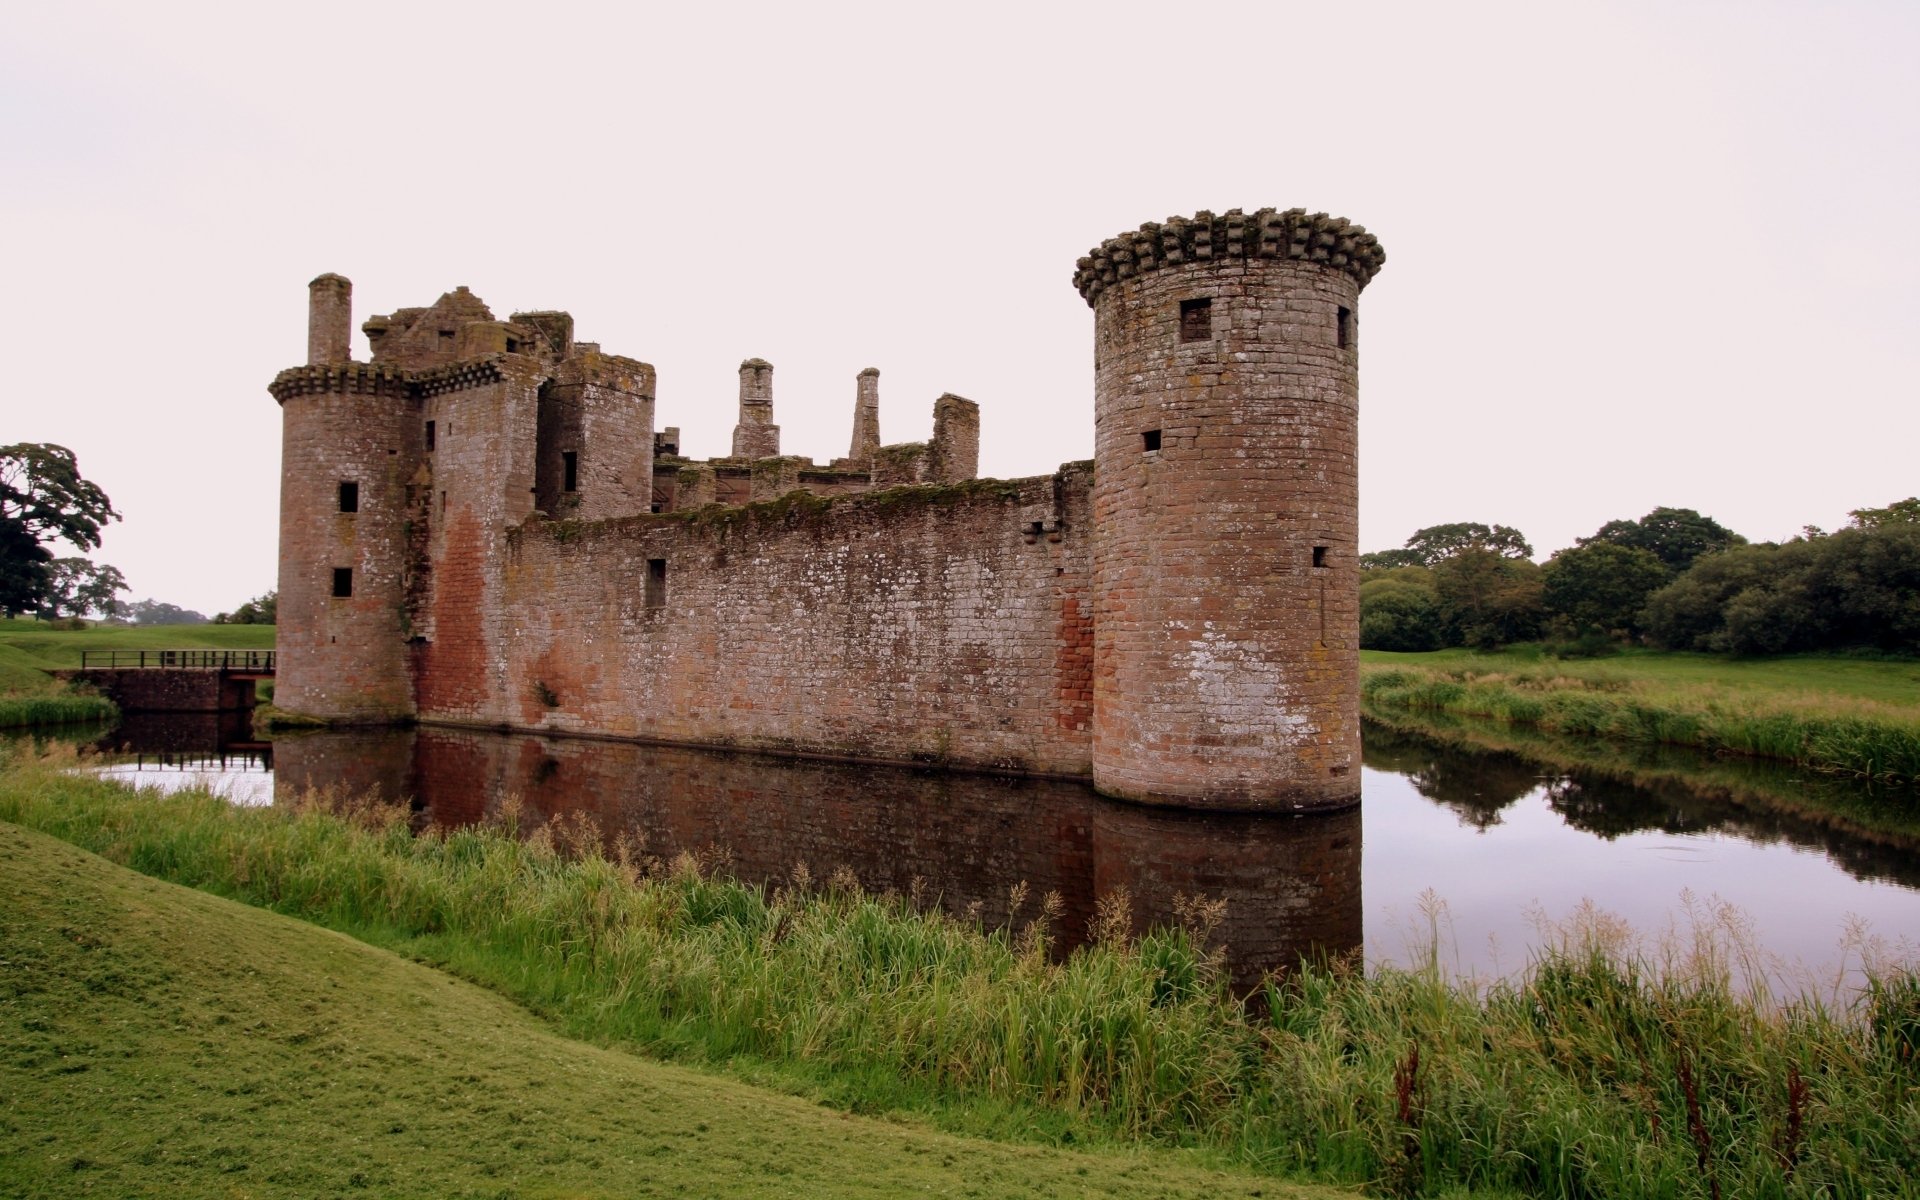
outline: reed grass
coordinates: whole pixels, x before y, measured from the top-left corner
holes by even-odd
[[[53,693],[0,696],[0,728],[44,727],[75,724],[108,722],[118,718],[119,710],[113,702],[101,696],[81,693]]]
[[[1778,997],[1740,990],[1737,959],[1710,936],[1663,958],[1631,950],[1602,921],[1563,931],[1519,978],[1474,987],[1439,972],[1309,965],[1272,981],[1246,1006],[1205,944],[1208,905],[1188,905],[1189,926],[1129,938],[1124,899],[1108,899],[1087,946],[1058,962],[1047,953],[1056,903],[1019,894],[1007,927],[980,930],[927,911],[910,896],[864,894],[846,873],[761,889],[735,882],[715,862],[654,860],[630,842],[606,847],[590,824],[558,824],[523,835],[511,810],[490,826],[415,834],[404,811],[315,797],[296,809],[238,810],[205,793],[145,794],[45,769],[16,769],[0,778],[0,818],[63,837],[136,869],[329,925],[449,968],[549,1015],[574,1034],[798,1081],[848,1108],[929,1110],[948,1121],[1051,1139],[1131,1139],[1202,1147],[1262,1171],[1416,1195],[1498,1192],[1554,1196],[1909,1196],[1920,1173],[1920,985],[1907,967],[1869,963],[1873,986],[1858,998]]]
[[[1567,738],[1687,746],[1711,752],[1780,760],[1822,772],[1894,783],[1920,782],[1920,705],[1812,690],[1659,680],[1598,666],[1575,668],[1544,660],[1532,667],[1506,660],[1465,658],[1429,666],[1374,662],[1362,664],[1363,702],[1380,709],[1436,711],[1534,727]]]

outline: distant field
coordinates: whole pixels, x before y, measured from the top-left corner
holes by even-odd
[[[1630,652],[1602,659],[1562,660],[1545,657],[1534,647],[1487,654],[1459,650],[1428,653],[1362,653],[1363,699],[1373,710],[1442,712],[1527,726],[1567,738],[1691,746],[1712,752],[1776,759],[1839,774],[1897,782],[1920,781],[1920,660],[1819,656],[1747,660],[1688,653]]]
[[[1631,683],[1640,687],[1707,688],[1751,694],[1809,693],[1850,697],[1920,708],[1920,660],[1818,656],[1742,659],[1695,653],[1630,650],[1609,658],[1561,661],[1543,655],[1537,646],[1521,646],[1490,654],[1458,649],[1424,653],[1362,651],[1363,672],[1390,666],[1427,668],[1477,674],[1544,674],[1599,683]]]
[[[82,630],[55,630],[42,621],[27,619],[0,619],[0,695],[29,695],[61,691],[64,686],[47,674],[49,670],[79,667],[82,650],[127,650],[192,648],[225,649],[273,649],[276,630],[274,626],[251,625],[181,625],[138,627],[98,627]]]

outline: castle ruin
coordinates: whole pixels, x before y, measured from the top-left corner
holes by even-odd
[[[877,370],[858,373],[849,456],[824,464],[781,454],[770,363],[742,362],[731,454],[702,462],[682,455],[677,428],[656,429],[654,368],[576,340],[566,312],[522,312],[502,321],[465,288],[364,323],[370,360],[351,359],[351,283],[335,274],[311,282],[308,363],[280,373],[268,389],[283,409],[277,704],[339,724],[417,721],[1086,778],[1106,794],[1172,806],[1287,811],[1340,808],[1358,802],[1357,296],[1385,259],[1372,234],[1328,215],[1266,209],[1172,219],[1105,241],[1079,262],[1073,283],[1095,311],[1095,459],[1025,480],[977,480],[979,407],[955,395],[940,396],[929,443],[881,444]]]

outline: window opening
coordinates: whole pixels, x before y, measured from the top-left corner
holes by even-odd
[[[356,481],[340,481],[338,488],[338,494],[339,512],[344,513],[357,513],[359,506],[359,489]]]
[[[1142,432],[1143,452],[1156,452],[1161,449],[1162,441],[1162,431],[1157,429]]]
[[[578,457],[576,451],[562,451],[564,483],[563,490],[570,493],[577,491],[578,479]]]
[[[432,419],[425,422],[425,448],[428,452],[435,450],[436,438],[436,423]]]
[[[1337,312],[1336,335],[1338,348],[1348,348],[1351,340],[1351,333],[1352,315],[1351,310],[1345,307],[1338,307]]]
[[[1312,548],[1312,567],[1323,569],[1328,567],[1327,556],[1329,547],[1322,545],[1317,545]]]
[[[645,585],[644,602],[646,608],[663,608],[666,603],[667,563],[666,559],[648,559]]]
[[[1180,301],[1180,341],[1185,342],[1203,341],[1211,338],[1210,310],[1211,298],[1197,298]]]
[[[520,344],[517,339],[509,338],[506,341],[506,351],[511,354],[520,352]]]
[[[337,567],[333,569],[332,594],[333,598],[350,598],[353,593],[353,569],[349,567]]]
[[[446,491],[442,490],[439,495],[439,506],[441,515],[444,516],[447,504],[447,495]]]
[[[454,343],[455,331],[448,329],[443,329],[438,332],[440,345],[442,349],[451,349]]]

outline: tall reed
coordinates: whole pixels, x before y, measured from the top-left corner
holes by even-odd
[[[118,718],[119,710],[109,699],[94,695],[54,693],[0,696],[0,728],[20,728],[109,721]]]
[[[757,889],[689,856],[662,862],[576,822],[523,831],[511,810],[491,826],[414,834],[403,810],[317,800],[292,810],[237,809],[207,794],[144,794],[42,769],[0,775],[0,817],[72,840],[140,870],[315,920],[439,963],[519,999],[581,1035],[797,1079],[851,1108],[926,1108],[957,1122],[1044,1137],[1135,1139],[1200,1146],[1272,1172],[1428,1195],[1468,1187],[1555,1196],[1864,1196],[1901,1194],[1920,1173],[1920,1072],[1912,1051],[1920,1021],[1920,984],[1908,971],[1882,968],[1866,997],[1852,1004],[1742,997],[1724,955],[1650,960],[1586,929],[1545,947],[1522,978],[1477,988],[1425,971],[1308,966],[1270,980],[1250,1007],[1231,994],[1219,962],[1203,948],[1207,905],[1188,905],[1192,926],[1130,938],[1124,901],[1110,897],[1089,945],[1056,962],[1047,951],[1059,904],[1017,893],[1007,926],[981,930],[922,909],[911,896],[865,894],[845,872]]]

